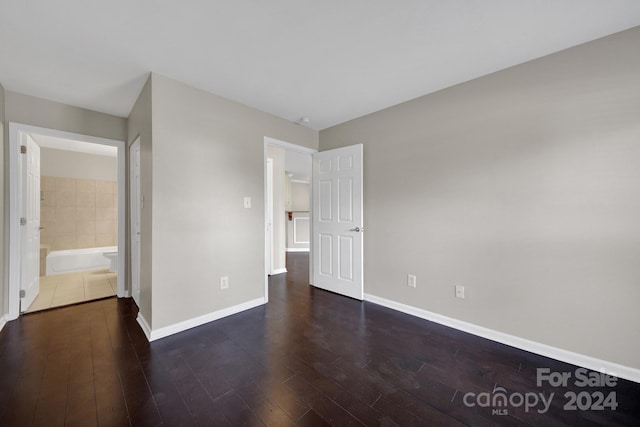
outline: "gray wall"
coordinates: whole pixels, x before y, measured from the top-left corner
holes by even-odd
[[[131,112],[128,120],[127,141],[129,146],[134,142],[136,138],[140,136],[140,147],[141,165],[140,178],[141,194],[145,202],[141,210],[140,273],[140,313],[150,327],[152,320],[152,270],[151,266],[152,258],[152,175],[152,77],[150,76],[142,90]],[[130,258],[127,256],[127,284],[130,285]],[[130,221],[127,220],[127,242],[130,242]],[[126,215],[129,219],[129,195],[127,195],[127,204]],[[127,158],[129,163],[129,154]]]
[[[152,87],[153,97],[153,240],[152,244],[153,306],[152,330],[262,297],[264,292],[264,137],[268,136],[279,140],[314,148],[318,146],[318,132],[306,128],[257,110],[154,74]],[[229,276],[229,289],[220,291],[219,276]],[[252,209],[243,208],[243,196],[252,197]]]
[[[8,209],[8,204],[6,201],[5,194],[8,193],[5,188],[5,166],[4,161],[5,155],[5,151],[9,151],[5,142],[5,92],[4,88],[0,83],[0,172],[0,191],[2,194],[3,208],[0,212],[0,320],[8,311],[8,307],[5,307],[5,292],[9,292],[5,287],[9,280],[5,277],[6,270],[5,265],[6,260],[5,257],[5,233],[6,229],[4,221],[5,213]]]
[[[87,135],[123,141],[126,139],[127,119],[55,102],[9,91],[6,91],[6,121],[30,125]]]
[[[640,48],[640,27],[486,76],[319,132],[321,150],[359,143],[364,143],[365,255],[365,292],[380,297],[545,344],[640,369],[640,262]],[[455,284],[466,286],[466,299],[454,299]],[[406,286],[408,272],[417,275],[417,289]]]
[[[5,92],[4,88],[1,83],[0,86],[0,121],[4,122],[5,112]]]
[[[41,176],[64,177],[83,179],[117,181],[117,157],[102,156],[85,153],[42,147],[40,152],[41,160]]]
[[[309,201],[310,203],[310,184],[306,182],[300,182],[292,181],[290,189],[291,193],[291,211],[310,211]]]

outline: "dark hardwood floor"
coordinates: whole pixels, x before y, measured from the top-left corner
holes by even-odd
[[[536,386],[536,368],[549,368],[551,372],[575,373],[576,367],[515,349],[371,304],[363,303],[309,287],[306,253],[289,255],[289,273],[271,278],[269,304],[149,344],[135,321],[137,308],[130,300],[110,299],[28,315],[7,324],[0,334],[0,426],[93,426],[159,426],[293,425],[310,426],[337,425],[345,426],[478,425],[613,425],[640,426],[640,384],[619,380],[615,387],[578,388],[571,379],[566,387]],[[596,392],[616,393],[617,410],[565,410],[566,392],[586,392],[578,403],[589,406]],[[503,386],[511,403],[494,407],[468,406],[496,394]],[[541,403],[526,410],[519,398],[532,400],[542,392],[546,399],[555,394],[546,414]],[[492,414],[492,409],[506,411],[505,415]]]

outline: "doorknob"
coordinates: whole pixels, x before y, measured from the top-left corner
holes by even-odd
[[[364,227],[360,228],[362,227],[356,227],[352,229],[349,231],[353,231],[358,232],[363,231]]]

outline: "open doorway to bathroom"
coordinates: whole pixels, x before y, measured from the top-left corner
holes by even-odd
[[[117,274],[123,265],[119,248],[124,246],[124,142],[115,141],[11,123],[10,128],[10,254],[9,270],[10,278],[9,300],[10,318],[14,318],[21,314],[118,295],[125,296],[123,278]]]
[[[117,292],[117,147],[69,140],[36,134],[29,135],[40,148],[40,248],[39,271],[40,285],[39,294],[24,312],[29,312],[112,296]]]

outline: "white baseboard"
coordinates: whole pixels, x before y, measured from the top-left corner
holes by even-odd
[[[279,268],[281,269],[276,269],[272,271],[271,275],[275,275],[285,273],[287,273],[287,269],[285,268]]]
[[[6,325],[7,321],[6,316],[0,316],[0,331],[2,331],[3,327]]]
[[[480,326],[407,305],[370,294],[364,294],[364,300],[373,303],[459,330],[494,341],[557,360],[611,375],[617,377],[640,383],[640,369],[630,367],[551,346]]]
[[[257,307],[264,304],[266,300],[262,297],[253,300],[197,317],[160,328],[153,330],[149,327],[147,322],[138,314],[138,321],[150,342],[193,328],[237,313]],[[148,329],[149,333],[146,332]]]
[[[286,248],[286,252],[310,252],[310,249],[308,248]]]
[[[146,337],[148,341],[151,341],[151,329],[148,323],[142,314],[139,312],[136,319]]]

